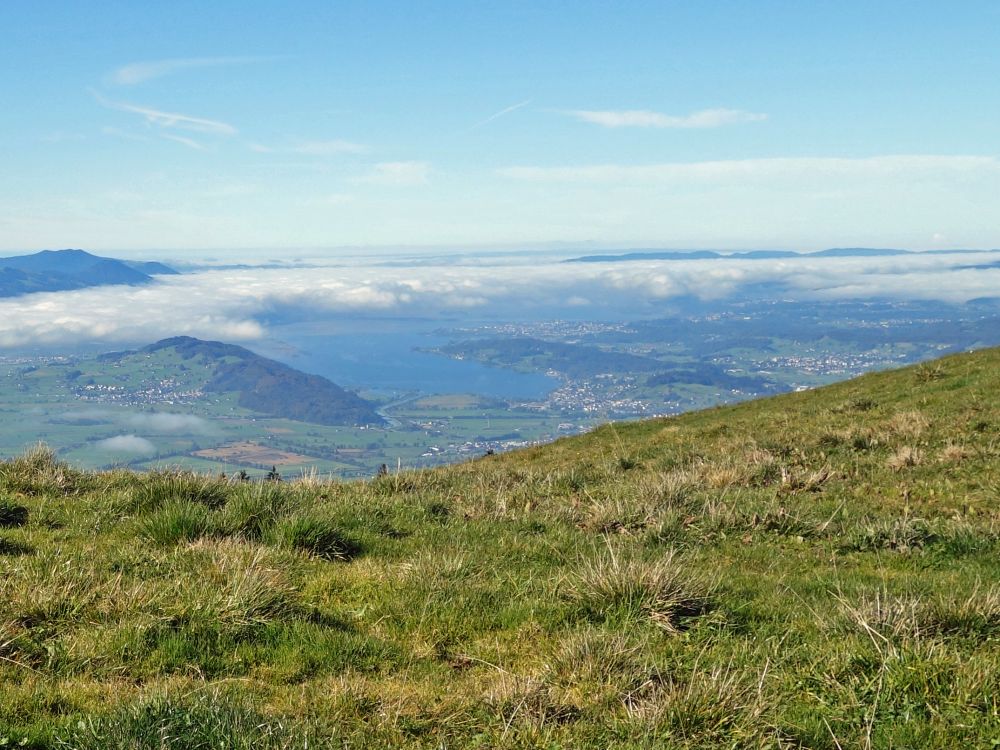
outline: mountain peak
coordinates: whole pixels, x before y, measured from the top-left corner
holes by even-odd
[[[29,255],[0,258],[0,297],[9,297],[38,292],[62,291],[117,284],[138,285],[150,283],[154,274],[171,274],[177,272],[159,263],[130,262],[95,255],[81,249],[42,250]]]

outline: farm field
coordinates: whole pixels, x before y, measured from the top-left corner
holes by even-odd
[[[186,360],[167,350],[139,365],[119,366],[47,357],[0,365],[0,456],[14,456],[39,441],[54,448],[62,460],[81,468],[129,467],[139,469],[179,467],[215,473],[245,472],[259,476],[274,467],[291,476],[313,473],[343,477],[372,476],[382,464],[412,468],[439,464],[559,436],[560,416],[508,407],[505,402],[458,394],[406,398],[384,410],[392,423],[384,427],[323,425],[265,416],[239,406],[235,394],[201,393],[202,376]]]

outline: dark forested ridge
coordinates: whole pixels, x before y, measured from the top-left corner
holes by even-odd
[[[543,340],[530,337],[496,338],[468,340],[443,346],[439,351],[450,356],[474,359],[495,366],[541,370],[550,369],[575,378],[614,372],[653,372],[663,368],[663,363],[653,359],[631,354],[604,350],[596,347]]]
[[[376,412],[372,404],[321,376],[306,374],[273,360],[262,357],[240,346],[183,336],[161,340],[143,349],[146,354],[168,349],[176,350],[184,359],[200,358],[212,374],[203,389],[208,392],[238,392],[240,406],[264,415],[326,425],[363,424],[380,424],[384,421]]]
[[[176,275],[176,271],[161,263],[154,262],[125,261],[97,256],[76,248],[54,251],[48,250],[28,255],[0,258],[0,297],[10,297],[37,292],[66,291],[96,286],[122,284],[129,285],[140,285],[153,282],[153,275]]]

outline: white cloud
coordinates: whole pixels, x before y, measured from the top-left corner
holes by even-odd
[[[144,438],[129,434],[117,436],[98,441],[94,446],[99,450],[114,453],[131,453],[145,455],[149,455],[156,452],[156,446],[150,441]]]
[[[210,431],[210,425],[208,421],[195,415],[159,412],[134,414],[125,421],[133,428],[150,433],[160,433],[203,434]]]
[[[150,61],[140,61],[127,64],[116,69],[106,76],[106,80],[113,85],[126,86],[135,85],[182,70],[200,68],[247,64],[269,59],[260,57],[203,57],[199,58],[178,58]]]
[[[803,257],[767,260],[732,259],[564,264],[516,255],[498,262],[475,258],[465,263],[455,258],[421,259],[392,265],[360,260],[302,268],[261,268],[212,270],[170,277],[144,287],[109,287],[0,299],[0,346],[54,346],[96,340],[112,343],[146,343],[179,334],[236,342],[263,339],[269,331],[257,321],[297,310],[318,318],[382,313],[406,316],[436,315],[474,309],[494,316],[543,306],[550,313],[558,300],[575,307],[611,308],[626,316],[653,314],[664,300],[687,294],[707,299],[724,297],[755,284],[771,281],[791,297],[805,299],[869,298],[932,299],[960,302],[980,296],[994,296],[1000,285],[1000,269],[954,270],[965,265],[981,265],[1000,260],[1000,252],[983,254],[931,255],[861,258]],[[126,423],[140,433],[152,423]]]
[[[790,157],[692,162],[675,162],[639,165],[612,164],[552,167],[532,166],[512,166],[497,170],[500,175],[513,179],[534,182],[620,183],[744,182],[754,180],[783,180],[820,177],[862,180],[892,178],[924,178],[960,174],[978,174],[1000,175],[1000,159],[990,156],[891,155],[859,158],[813,157]]]
[[[383,162],[375,164],[369,174],[358,179],[361,181],[374,184],[398,187],[422,186],[427,184],[430,170],[430,163],[421,161],[399,161],[397,162]]]
[[[582,121],[610,128],[631,127],[686,129],[701,129],[714,128],[726,125],[762,121],[767,119],[767,115],[740,110],[721,108],[703,110],[680,116],[666,114],[645,110],[606,111],[590,110],[572,110],[565,113]]]
[[[176,129],[206,134],[228,136],[234,135],[239,131],[233,126],[224,122],[183,114],[164,111],[128,103],[111,101],[95,93],[93,94],[99,103],[108,108],[140,115],[149,125],[169,129]]]

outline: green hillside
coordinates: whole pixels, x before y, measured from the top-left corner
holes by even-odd
[[[102,355],[97,360],[102,367],[113,361],[123,372],[115,376],[116,381],[151,388],[157,387],[157,381],[149,379],[151,359],[161,370],[167,366],[172,381],[179,377],[188,379],[190,388],[214,394],[236,393],[238,406],[263,415],[325,425],[383,424],[384,420],[377,413],[373,404],[321,376],[303,373],[277,361],[262,357],[243,347],[216,341],[206,341],[187,336],[178,336],[159,341],[138,351],[118,352]],[[149,382],[135,383],[137,371]]]
[[[0,466],[0,746],[99,748],[853,748],[997,747],[1000,723],[1000,350],[993,349],[800,393],[643,423],[607,426],[578,438],[435,471],[395,474],[360,483],[239,483],[184,474],[78,473],[56,463],[41,449]]]

